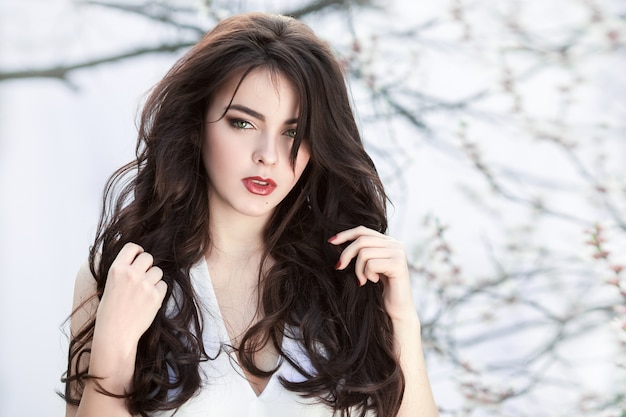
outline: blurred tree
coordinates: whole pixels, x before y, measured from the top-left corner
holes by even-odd
[[[149,22],[155,33],[150,42],[129,40],[127,46],[71,60],[65,56],[12,69],[0,67],[0,81],[42,77],[59,79],[73,86],[72,73],[148,54],[182,53],[221,18],[244,11],[265,9],[302,18],[331,43],[345,66],[369,151],[373,154],[396,205],[395,226],[410,246],[410,259],[435,393],[444,416],[626,416],[626,140],[625,75],[626,8],[617,0],[537,0],[501,2],[452,0],[414,4],[403,2],[332,0],[272,2],[209,0],[150,1],[79,1],[74,6],[87,17],[94,9]]]

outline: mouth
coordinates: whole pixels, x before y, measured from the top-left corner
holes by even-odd
[[[250,193],[257,195],[266,196],[270,194],[274,191],[276,187],[276,183],[270,178],[252,177],[248,177],[241,180],[243,184]]]

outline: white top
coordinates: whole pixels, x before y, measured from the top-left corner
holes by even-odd
[[[201,310],[204,322],[203,340],[207,354],[212,358],[221,349],[223,350],[216,359],[200,363],[200,367],[204,380],[204,384],[196,395],[176,411],[172,411],[153,413],[153,417],[240,417],[329,417],[333,415],[332,409],[311,399],[305,399],[283,387],[278,378],[280,375],[290,381],[303,381],[303,376],[284,360],[270,379],[261,394],[257,396],[244,375],[234,352],[228,348],[230,341],[210,278],[207,264],[204,258],[190,270],[191,281],[201,303]],[[305,369],[311,369],[308,359],[297,343],[289,337],[284,337],[282,348]]]

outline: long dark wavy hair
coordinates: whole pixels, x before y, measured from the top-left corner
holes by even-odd
[[[379,417],[397,415],[405,383],[394,349],[392,326],[383,304],[383,283],[358,286],[353,263],[343,271],[333,269],[342,249],[329,244],[326,239],[342,230],[362,225],[384,233],[387,227],[386,197],[373,163],[365,151],[353,115],[341,67],[326,43],[318,39],[307,25],[284,16],[253,13],[224,19],[184,56],[155,87],[144,106],[139,129],[135,160],[116,171],[107,182],[99,228],[89,256],[90,269],[97,283],[97,298],[102,296],[110,266],[125,242],[136,242],[152,254],[168,285],[166,298],[153,323],[139,341],[132,390],[125,395],[130,412],[147,416],[151,411],[173,409],[182,405],[203,385],[198,363],[209,359],[202,343],[202,321],[189,272],[210,247],[208,199],[208,179],[201,155],[207,108],[217,90],[236,74],[245,76],[255,69],[266,69],[291,81],[299,95],[298,133],[291,153],[292,163],[303,140],[310,150],[310,162],[295,187],[277,207],[264,232],[265,251],[259,275],[259,320],[245,334],[238,349],[242,366],[256,376],[269,376],[255,365],[254,353],[269,343],[305,377],[303,382],[280,380],[287,389],[324,402],[342,416],[373,412]],[[89,375],[86,365],[95,324],[95,317],[71,339],[64,397],[68,403],[77,405]],[[280,348],[282,338],[297,336],[315,371],[303,367]],[[175,304],[174,312],[164,308]]]

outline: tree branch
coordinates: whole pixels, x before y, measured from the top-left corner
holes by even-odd
[[[361,7],[373,5],[371,0],[316,0],[302,7],[289,11],[284,12],[284,14],[295,18],[299,19],[307,15],[313,14],[332,7],[343,8],[350,8],[352,5]]]
[[[131,51],[113,55],[106,57],[83,61],[75,64],[61,65],[54,67],[42,69],[24,70],[4,72],[0,71],[0,82],[14,79],[37,78],[54,78],[66,80],[69,73],[75,70],[93,67],[102,64],[117,62],[127,59],[150,54],[172,52],[176,52],[182,49],[192,46],[195,42],[181,42],[179,43],[161,45],[154,47],[147,47],[141,48]]]
[[[122,11],[126,13],[138,15],[153,21],[169,25],[181,29],[191,30],[200,36],[206,32],[206,28],[194,25],[178,22],[172,18],[174,13],[194,13],[193,9],[178,9],[165,4],[153,3],[146,3],[142,5],[132,5],[99,1],[95,0],[86,0],[84,4],[109,8]]]

